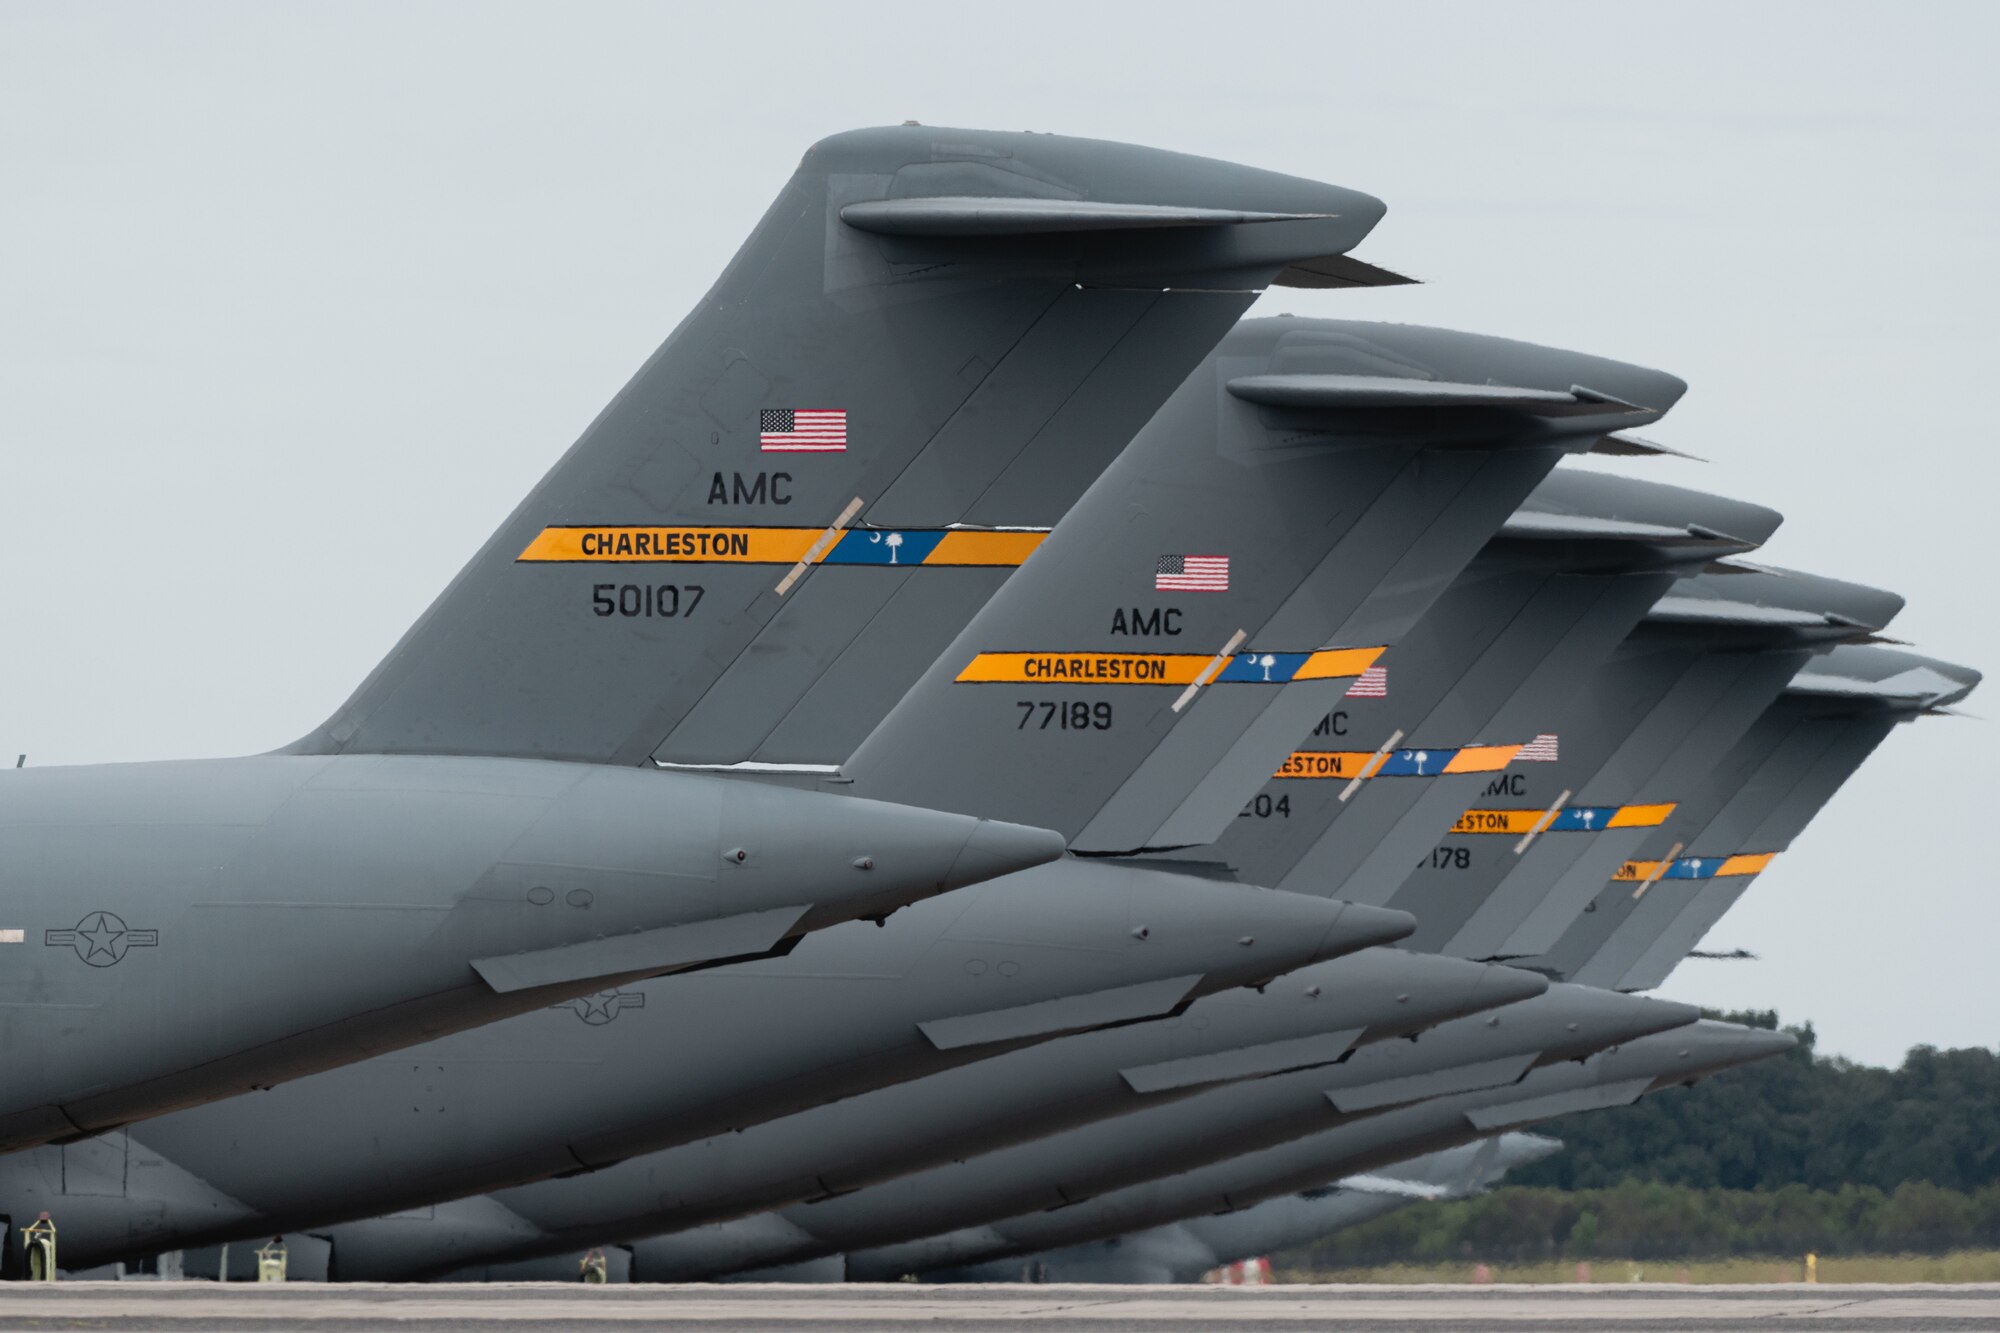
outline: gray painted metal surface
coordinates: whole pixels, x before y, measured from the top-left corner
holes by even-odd
[[[1155,149],[1052,136],[908,126],[837,134],[811,149],[716,285],[505,523],[358,692],[295,750],[445,750],[640,763],[650,756],[726,763],[751,756],[786,697],[818,677],[819,656],[776,653],[793,642],[782,622],[821,575],[822,551],[781,591],[787,572],[835,522],[887,531],[1052,521],[1286,265],[1351,249],[1383,213],[1379,201],[1349,190]],[[843,219],[857,205],[970,197],[1094,204],[1159,204],[1285,216],[1145,230],[1063,227],[1006,235],[867,230]],[[669,611],[644,586],[681,588]]]
[[[634,1243],[637,1280],[680,1280],[902,1243],[1038,1208],[1062,1209],[1170,1172],[1237,1156],[1245,1146],[1301,1138],[1391,1107],[1470,1089],[1509,1086],[1537,1065],[1575,1060],[1610,1044],[1689,1024],[1697,1014],[1688,1006],[1560,986],[1546,994],[1494,1012],[1448,1022],[1410,1041],[1365,1046],[1343,1063],[1217,1088],[1192,1098],[910,1176],[846,1196],[780,1210],[792,1246],[744,1255],[736,1238],[770,1226],[726,1223]]]
[[[1877,645],[1844,645],[1809,663],[1716,769],[1713,798],[1687,804],[1639,853],[1641,865],[1601,891],[1593,907],[1536,966],[1573,979],[1630,990],[1657,986],[1776,855],[1782,852],[1897,725],[1955,704],[1977,686],[1981,674],[1949,663]]]
[[[808,930],[1060,856],[1060,839],[1041,831],[801,792],[735,786],[717,779],[530,761],[450,757],[273,756],[161,764],[9,770],[0,776],[0,859],[10,867],[9,913],[22,942],[0,954],[0,1043],[9,1059],[0,1101],[0,1146],[20,1147],[118,1125],[414,1043],[426,1035],[520,1014],[643,976],[782,950]]]
[[[322,1225],[616,1161],[625,1156],[738,1128],[865,1089],[1086,1028],[1170,1013],[1195,996],[1248,984],[1404,932],[1408,920],[1305,897],[1157,872],[1070,862],[905,909],[884,930],[862,922],[814,933],[786,958],[649,981],[275,1088],[159,1119],[135,1132],[137,1143],[236,1203],[235,1213],[182,1215],[161,1206],[134,1208],[109,1232],[64,1231],[79,1255],[243,1238]],[[46,1190],[48,1149],[0,1159],[10,1214],[38,1208],[36,1192]]]
[[[689,716],[831,550],[814,532],[853,522],[972,524],[1054,470],[1074,495],[1265,285],[1297,261],[1324,265],[1366,235],[1382,205],[1351,191],[1173,154],[1091,141],[909,127],[838,135],[814,147],[717,285],[338,712],[283,756],[176,767],[11,773],[0,807],[22,918],[5,926],[49,947],[7,952],[0,1040],[21,1053],[0,1106],[0,1147],[22,1147],[155,1115],[680,966],[771,953],[801,933],[1053,856],[1045,836],[990,828],[956,872],[965,827],[933,817],[914,843],[908,815],[828,806],[792,817],[801,796],[730,792],[682,777],[632,789],[639,775],[580,777],[559,759],[639,766],[684,722],[698,729],[697,757],[741,758],[767,737],[773,691],[695,722]],[[782,847],[824,817],[846,826],[804,846],[848,856],[773,894],[725,897],[712,884],[720,859],[795,861]],[[509,857],[508,832],[532,840],[542,814],[562,825],[539,835],[614,873],[525,884]],[[969,196],[1038,204],[1035,222],[984,235],[908,209]],[[720,823],[723,806],[780,820],[740,836]],[[593,917],[541,909],[540,892],[593,903]],[[562,792],[633,791],[565,814]],[[78,967],[58,973],[51,949],[75,948]],[[814,658],[790,655],[785,669],[820,675]],[[648,873],[676,892],[644,894]],[[903,222],[882,228],[884,200]]]
[[[1425,610],[1567,450],[1582,450],[1622,424],[1656,420],[1685,389],[1671,376],[1572,352],[1421,327],[1278,319],[1244,326],[1189,380],[842,767],[855,792],[895,800],[920,791],[929,805],[1025,819],[1064,831],[1078,851],[1116,853],[1213,841],[1297,741]],[[1555,419],[1500,410],[1430,411],[1256,404],[1232,390],[1252,372],[1339,378],[1387,362],[1412,379],[1473,373],[1529,385],[1603,382],[1624,404]],[[1033,775],[997,801],[987,769]],[[984,756],[979,782],[956,757],[958,745]],[[1091,765],[1051,762],[1087,751]],[[918,745],[947,735],[955,746]]]
[[[376,1219],[329,1229],[345,1274],[367,1280],[445,1273],[473,1262],[490,1265],[706,1223],[857,1189],[922,1167],[1189,1096],[1220,1083],[1338,1061],[1359,1046],[1420,1031],[1436,1022],[1538,993],[1547,983],[1519,971],[1378,949],[1289,973],[1260,992],[1234,991],[1202,999],[1174,1019],[1070,1037],[756,1127],[628,1161],[588,1176],[549,1181],[439,1208],[423,1218]],[[504,1235],[494,1229],[488,1204],[499,1204],[511,1222]]]
[[[847,1256],[849,1280],[892,1280],[907,1272],[1077,1243],[1211,1212],[1241,1208],[1356,1172],[1376,1170],[1417,1152],[1436,1152],[1495,1133],[1590,1108],[1628,1103],[1643,1095],[1781,1053],[1796,1044],[1788,1035],[1704,1020],[1674,1031],[1631,1040],[1581,1061],[1544,1066],[1506,1089],[1439,1098],[1194,1171],[1093,1198],[1075,1207],[1015,1217],[977,1229]],[[643,1280],[646,1249],[635,1249],[635,1276]]]
[[[551,1243],[546,1229],[587,1237],[594,1209],[600,1237],[644,1234],[642,1227],[690,1226],[752,1206],[772,1206],[923,1168],[942,1155],[960,1157],[1130,1107],[1082,1098],[1051,1067],[1063,1060],[1074,1075],[1080,1055],[1102,1047],[1074,1041],[976,1066],[754,1131],[677,1149],[586,1178],[507,1192],[502,1200],[522,1216],[505,1236],[453,1235],[454,1219],[443,1215],[342,1227],[343,1252],[357,1265],[366,1244],[370,1265],[349,1270],[381,1277],[429,1267],[430,1256],[496,1243],[508,1254]],[[1558,474],[1539,488],[1523,512],[1593,525],[1586,540],[1555,537],[1545,524],[1532,539],[1496,541],[1504,566],[1534,588],[1573,563],[1606,570],[1684,565],[1690,554],[1677,542],[1662,560],[1653,531],[1641,542],[1628,531],[1607,538],[1604,525],[1646,519],[1728,518],[1731,531],[1767,534],[1777,519],[1769,511],[1673,488],[1582,474]],[[1276,841],[1317,818],[1329,822],[1346,808],[1330,798],[1287,818],[1242,819],[1224,850],[1256,856],[1261,838]],[[1472,655],[1452,648],[1455,633],[1478,645],[1485,625],[1466,630],[1454,607],[1443,606],[1418,626],[1440,625],[1427,642],[1447,664],[1464,669]],[[1624,599],[1626,620],[1637,620],[1661,585],[1648,572],[1639,599]],[[1405,984],[1395,988],[1421,1006],[1426,998],[1414,960]],[[1422,700],[1424,683],[1396,677],[1395,698]],[[1521,635],[1511,650],[1532,662],[1538,645]],[[1693,541],[1697,560],[1716,554],[1712,543]],[[1131,1038],[1129,1033],[1092,1038],[1101,1044]],[[1106,1063],[1098,1076],[1112,1084],[1115,1064]],[[1340,979],[1341,965],[1316,970]]]
[[[1394,1164],[1367,1175],[1344,1178],[1330,1186],[1270,1200],[1241,1211],[1198,1217],[1122,1237],[960,1269],[925,1274],[927,1281],[1018,1281],[1025,1275],[1035,1282],[1149,1283],[1192,1282],[1216,1268],[1304,1244],[1418,1202],[1468,1197],[1492,1187],[1508,1170],[1546,1158],[1561,1150],[1561,1142],[1533,1134],[1509,1133]],[[834,1264],[838,1277],[844,1277],[844,1264]]]

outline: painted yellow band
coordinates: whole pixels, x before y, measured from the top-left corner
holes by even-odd
[[[1017,566],[1024,562],[1049,535],[1045,532],[1013,532],[954,530],[947,533],[922,562],[930,566]]]
[[[1676,807],[1676,803],[1621,806],[1606,824],[1606,828],[1654,827],[1664,823]]]
[[[1375,752],[1351,751],[1294,751],[1272,776],[1278,779],[1352,779],[1363,774],[1369,760],[1375,757]],[[1500,746],[1475,746],[1462,748],[1438,775],[1495,771],[1504,768],[1521,747],[1517,745]]]
[[[521,562],[668,562],[793,564],[801,560],[824,532],[824,528],[601,526],[545,527],[517,558]]]
[[[1359,775],[1370,759],[1374,757],[1374,752],[1348,751],[1325,752],[1313,751],[1294,751],[1273,775],[1277,779],[1351,779]]]
[[[1717,878],[1760,874],[1775,858],[1775,853],[1739,854],[1726,859],[1710,878]],[[1661,863],[1657,861],[1629,861],[1623,864],[1613,877],[1617,881],[1642,881],[1651,879],[1661,873]]]
[[[1210,655],[1097,652],[981,652],[955,679],[963,683],[1049,683],[1183,686],[1195,682],[1216,659]],[[1289,680],[1334,679],[1357,676],[1387,649],[1380,648],[1320,650],[1310,655]]]
[[[1447,774],[1497,771],[1506,767],[1523,746],[1517,745],[1471,746],[1462,748],[1444,770]]]
[[[956,681],[970,682],[1186,685],[1194,680],[1213,658],[1202,654],[1169,654],[982,652],[961,672]]]
[[[576,525],[543,528],[516,559],[520,562],[609,563],[731,563],[789,565],[804,560],[826,532],[825,528]],[[1047,538],[1046,531],[954,530],[944,533],[922,562],[926,566],[1018,566]],[[812,563],[823,563],[839,543],[836,539]]]
[[[1326,649],[1315,651],[1290,679],[1297,680],[1332,679],[1358,677],[1386,651],[1386,647],[1346,649]]]
[[[1449,831],[1455,834],[1524,834],[1532,831],[1548,812],[1541,810],[1498,810],[1475,809],[1464,812]]]

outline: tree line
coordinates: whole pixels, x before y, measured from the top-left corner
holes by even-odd
[[[1648,1258],[1750,1254],[1925,1252],[2000,1245],[2000,1055],[1985,1049],[1912,1048],[1897,1069],[1879,1068],[1819,1054],[1811,1025],[1788,1027],[1801,1041],[1789,1054],[1694,1085],[1655,1094],[1631,1106],[1566,1118],[1538,1130],[1564,1140],[1566,1151],[1509,1175],[1506,1186],[1480,1198],[1412,1207],[1288,1252],[1282,1262],[1300,1268],[1473,1259],[1501,1263],[1602,1256]],[[1714,1015],[1763,1027],[1779,1026],[1775,1012]]]
[[[1888,1193],[1907,1182],[1924,1182],[1968,1195],[2000,1182],[2000,1055],[1981,1047],[1947,1051],[1918,1045],[1895,1070],[1818,1055],[1814,1030],[1808,1025],[1789,1028],[1800,1044],[1786,1055],[1732,1071],[1693,1086],[1656,1094],[1627,1107],[1552,1121],[1543,1131],[1564,1141],[1566,1151],[1510,1175],[1507,1183],[1578,1189],[1611,1187],[1627,1180],[1750,1191],[1801,1185],[1820,1190],[1866,1185]],[[1716,1015],[1766,1028],[1779,1026],[1775,1012]]]

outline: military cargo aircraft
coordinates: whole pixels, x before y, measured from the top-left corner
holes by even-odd
[[[1061,1210],[1202,1163],[1234,1157],[1248,1145],[1280,1142],[1439,1096],[1505,1088],[1532,1069],[1572,1062],[1617,1043],[1685,1026],[1698,1017],[1690,1006],[1559,986],[1537,998],[1442,1025],[1409,1042],[1386,1042],[1361,1048],[1343,1063],[1229,1085],[1177,1102],[894,1180],[855,1193],[723,1223],[633,1242],[634,1281],[704,1280],[741,1271],[908,1243],[1042,1208]]]
[[[1978,682],[1976,672],[1876,646],[1842,646],[1812,662],[1746,735],[1732,763],[1721,765],[1709,785],[1721,791],[1720,801],[1692,791],[1690,806],[1719,812],[1714,836],[1728,836],[1731,829],[1778,830],[1786,842],[1897,721],[1950,708]],[[825,1230],[828,1224],[811,1220],[817,1209],[794,1209],[787,1213],[644,1242],[636,1248],[635,1278],[721,1274],[733,1250],[754,1257],[740,1267],[824,1258],[829,1246],[805,1242],[808,1229]],[[1768,862],[1768,853],[1739,850],[1730,856],[1681,859],[1687,870],[1672,880],[1622,866],[1609,890],[1630,911],[1609,931],[1599,935],[1598,953],[1606,952],[1605,940],[1670,929],[1680,912],[1658,914],[1648,921],[1639,908],[1656,891],[1665,903],[1689,880],[1704,894],[1716,880],[1740,887]],[[1268,1112],[1249,1111],[1251,1091],[1244,1087],[1215,1094],[1238,1105],[1202,1115],[1194,1102],[1150,1117],[1158,1122],[1175,1113],[1187,1119],[1180,1136],[1200,1135],[1205,1146],[1231,1134],[1243,1141],[1264,1142],[1285,1136]],[[1094,1185],[1115,1185],[1119,1177],[1104,1173],[1114,1154],[1137,1145],[1136,1159],[1173,1160],[1176,1152],[1157,1143],[1134,1145],[1141,1119],[1133,1118],[1113,1149],[1072,1136],[1074,1184],[1061,1189],[1095,1199]],[[986,1210],[970,1200],[962,1167],[948,1189],[927,1191],[929,1198],[948,1197],[960,1216]],[[865,1203],[865,1194],[831,1205],[867,1215],[877,1236],[888,1230],[890,1209]],[[992,1191],[987,1202],[1022,1202],[1023,1163],[1011,1162],[1006,1196]],[[1281,1101],[1280,1080],[1266,1080],[1261,1099],[1275,1106]],[[1331,1160],[1317,1185],[1341,1171],[1370,1168]],[[1338,1134],[1323,1131],[1291,1141],[1346,1143]],[[1716,868],[1704,878],[1693,869],[1696,859],[1713,859]],[[1049,1157],[1050,1146],[1030,1144],[1022,1151]],[[1581,954],[1574,971],[1586,972],[1595,959]],[[1205,1178],[1228,1179],[1226,1160]],[[1230,1199],[1242,1198],[1250,1186],[1231,1184]],[[1430,1141],[1413,1139],[1403,1146],[1414,1153]],[[1262,1168],[1250,1161],[1245,1178],[1257,1178]],[[1546,1088],[1544,1081],[1523,1080],[1523,1087]],[[1289,1077],[1303,1086],[1313,1080],[1304,1074]],[[1507,1104],[1528,1105],[1510,1091]],[[891,1243],[920,1248],[927,1240]],[[1433,1124],[1413,1111],[1407,1114],[1421,1124]],[[1434,1043],[1449,1027],[1424,1038]],[[1473,1030],[1477,1020],[1454,1027]],[[1379,1054],[1362,1051],[1357,1062]],[[1526,1011],[1546,1000],[1515,1007]],[[1502,1111],[1479,1112],[1489,1120]],[[1649,889],[1634,898],[1635,885]]]
[[[1695,854],[1626,864],[1555,951],[1534,963],[1556,975],[1600,983],[1655,986],[1796,835],[1897,724],[1951,709],[1979,683],[1979,672],[1892,648],[1860,644],[1838,646],[1805,666],[1718,768],[1711,789],[1675,812],[1683,827],[1662,829],[1654,838],[1683,837]],[[1251,1253],[1333,1229],[1382,1211],[1380,1199],[1354,1195],[1338,1206],[1340,1218],[1298,1199],[1281,1213],[1306,1229],[1268,1232],[1236,1253]],[[1252,1217],[1269,1204],[1230,1216]],[[1232,1199],[1245,1187],[1231,1185]]]
[[[1221,1267],[1304,1244],[1416,1203],[1460,1199],[1486,1192],[1511,1169],[1544,1159],[1562,1150],[1560,1141],[1533,1134],[1512,1132],[1420,1157],[1238,1211],[1199,1217],[1121,1237],[1008,1260],[924,1274],[927,1281],[999,1282],[1026,1279],[1046,1283],[1187,1283]],[[844,1264],[838,1272],[777,1274],[779,1280],[842,1280]]]
[[[1720,748],[1726,749],[1750,723],[1738,698],[1721,707],[1714,690],[1673,692],[1673,683],[1702,676],[1700,658],[1727,651],[1734,696],[1751,694],[1753,706],[1767,700],[1768,672],[1746,679],[1743,662],[1778,653],[1789,666],[1804,655],[1787,629],[1773,638],[1766,628],[1745,634],[1738,621],[1811,618],[1814,626],[1828,623],[1812,610],[1825,604],[1864,609],[1884,620],[1894,608],[1878,594],[1825,580],[1768,576],[1756,585],[1764,603],[1724,602],[1677,593],[1664,599],[1666,625],[1642,627],[1631,637],[1640,667],[1613,657],[1602,674],[1577,691],[1596,725],[1595,750],[1577,745],[1556,768],[1580,785],[1591,780],[1611,792],[1619,810],[1638,805],[1616,786],[1655,779],[1662,755],[1695,784]],[[806,1216],[872,1228],[870,1244],[887,1235],[913,1236],[963,1223],[956,1212],[941,1220],[926,1209],[953,1208],[975,1217],[1000,1215],[1014,1203],[1026,1207],[1037,1171],[1057,1153],[1075,1175],[1049,1187],[1054,1197],[1086,1197],[1134,1178],[1117,1171],[1157,1174],[1165,1163],[1204,1160],[1239,1135],[1263,1142],[1308,1132],[1318,1118],[1334,1113],[1321,1096],[1316,1073],[1261,1080],[1255,1087],[1220,1089],[1182,1104],[947,1167],[843,1199],[790,1211],[790,1222]],[[1450,1026],[1428,1036],[1429,1071],[1451,1068],[1476,1077],[1480,1061],[1440,1039]],[[1485,901],[1470,893],[1451,904],[1438,904],[1429,921],[1455,931],[1486,908]],[[1297,1085],[1298,1118],[1281,1131],[1270,1117],[1287,1099],[1287,1084]],[[1390,1054],[1374,1050],[1357,1052],[1340,1073],[1348,1077]],[[1133,1127],[1149,1119],[1168,1128],[1160,1139],[1143,1139]],[[1580,822],[1553,835],[1609,836]],[[1682,603],[1701,599],[1707,619],[1697,622]],[[1691,587],[1750,575],[1697,575]],[[911,1212],[899,1218],[889,1200],[911,1198]],[[1696,634],[1704,647],[1690,655],[1677,645]],[[1487,872],[1500,885],[1518,871],[1504,867]],[[1841,621],[1848,635],[1869,631],[1849,616]],[[1221,1129],[1219,1105],[1242,1117]],[[1520,1076],[1518,1066],[1493,1071],[1507,1080]],[[828,1225],[819,1220],[800,1226],[814,1232]],[[1720,636],[1708,620],[1726,622]],[[672,1244],[665,1237],[648,1255]]]
[[[1573,353],[1425,329],[1277,320],[1239,334],[1221,369],[1178,396],[1121,457],[1122,472],[1096,483],[1040,554],[1006,586],[1046,569],[1066,599],[1093,581],[1115,590],[1142,578],[1163,592],[1158,560],[1131,556],[1195,532],[1241,551],[1231,595],[1189,604],[1173,627],[1221,643],[1228,623],[1259,625],[1292,598],[1289,623],[1307,653],[1248,653],[1209,683],[1190,654],[1096,654],[1187,675],[1168,684],[1116,682],[1139,697],[1094,698],[1067,680],[1060,740],[1102,742],[1062,770],[1074,785],[1056,816],[1072,832],[1114,798],[1130,819],[1148,810],[1122,788],[1182,712],[1204,747],[1227,746],[1229,726],[1248,726],[1268,696],[1339,698],[1375,651],[1317,650],[1349,625],[1393,639],[1477,548],[1482,539],[1418,540],[1444,515],[1493,530],[1563,453],[1591,447],[1613,426],[1654,420],[1682,391],[1671,377]],[[1074,971],[1048,974],[1061,989],[1022,996],[997,1015],[964,976],[915,982],[930,1006],[872,1026],[856,1011],[793,1003],[767,964],[688,984],[732,993],[729,1013],[779,1005],[771,1028],[705,1029],[676,1040],[707,1040],[717,1052],[703,1068],[736,1070],[723,1083],[688,1076],[689,1065],[621,1065],[617,1084],[600,1084],[587,1120],[543,1079],[509,1095],[481,1085],[516,1073],[485,1059],[430,1064],[426,1087],[448,1088],[452,1118],[376,1141],[363,1158],[332,1152],[324,1183],[308,1187],[296,1162],[278,1166],[245,1121],[269,1116],[296,1131],[331,1117],[326,1133],[349,1133],[355,1103],[309,1085],[154,1131],[147,1146],[237,1200],[262,1195],[256,1229],[327,1224],[353,1213],[402,1207],[590,1165],[745,1124],[899,1077],[912,1077],[1016,1041],[1172,1011],[1198,991],[1192,984],[1093,987]],[[914,761],[888,762],[900,747],[933,748],[940,700],[960,709],[965,682],[933,670],[868,738],[841,790],[902,783]],[[985,765],[928,804],[1030,802],[1048,785],[1043,767]],[[1263,752],[1232,760],[1233,789],[1211,777],[1201,800],[1232,817],[1290,745],[1265,729]],[[1440,408],[1430,401],[1447,376],[1506,374],[1527,406],[1495,390]],[[1047,883],[1075,912],[1076,882],[1168,872],[1076,862]],[[1148,777],[1157,827],[1198,817],[1181,788]],[[1066,551],[1060,534],[1115,526],[1133,543],[1111,568],[1093,542]],[[1425,395],[1414,412],[1383,379],[1351,372],[1393,357]],[[1011,634],[1040,585],[1011,609],[990,603],[966,635]],[[890,939],[926,940],[951,908],[890,924]],[[1347,539],[1366,542],[1360,577],[1342,573]],[[1246,446],[1272,452],[1264,466],[1247,471],[1230,457]],[[205,1142],[226,1142],[242,1162],[232,1171],[214,1162]],[[681,1110],[635,1088],[670,1079]],[[1197,481],[1198,512],[1160,502]],[[1342,521],[1329,525],[1311,495],[1342,499]],[[1084,643],[1120,647],[1114,626],[1097,622]],[[1221,887],[1183,877],[1174,892],[1217,897]],[[1259,507],[1276,493],[1291,498],[1282,522]],[[1037,922],[1063,918],[1015,899],[1014,910]],[[991,721],[996,694],[975,688],[981,716]],[[1369,592],[1383,579],[1394,595],[1379,611]],[[1256,395],[1308,394],[1272,410]],[[1129,721],[1115,732],[1099,722],[1117,708]],[[1069,729],[1066,714],[1082,707],[1089,725]],[[824,964],[801,959],[802,977],[825,974]],[[1008,730],[1028,732],[1004,700]],[[1580,378],[1608,388],[1571,391]],[[1280,935],[1313,943],[1323,932]],[[937,1028],[917,1038],[905,1024]],[[764,1034],[747,1047],[739,1030]],[[1044,597],[1045,614],[1068,615]]]
[[[1120,1093],[1142,1031],[1128,1030],[989,1061],[778,1123],[645,1157],[586,1177],[505,1191],[490,1202],[333,1228],[343,1274],[386,1278],[433,1270],[449,1256],[488,1247],[487,1260],[683,1227],[838,1192],[1134,1108]],[[1521,615],[1521,603],[1537,595],[1557,602],[1593,590],[1582,602],[1603,618],[1606,599],[1594,586],[1607,579],[1641,580],[1650,602],[1674,577],[1748,541],[1689,535],[1695,519],[1728,520],[1731,531],[1761,541],[1777,524],[1771,511],[1672,487],[1560,471],[1545,481],[1404,642],[1384,657],[1395,666],[1393,705],[1414,721],[1456,691],[1438,663],[1469,673],[1455,688],[1492,690],[1495,678],[1517,682],[1546,657],[1548,671],[1574,672],[1576,661],[1558,653],[1569,620]],[[1457,762],[1459,746],[1397,751],[1348,805],[1336,800],[1322,773],[1350,780],[1370,755],[1335,751],[1308,768],[1295,753],[1278,772],[1310,771],[1314,779],[1281,781],[1245,809],[1220,842],[1229,855],[1212,873],[1285,872],[1314,840],[1310,829],[1348,813],[1349,843],[1384,838],[1393,826],[1360,822],[1400,806],[1389,790],[1458,781],[1457,811],[1493,781],[1508,781],[1507,769]],[[1220,997],[1197,1006],[1190,1016],[1234,1009],[1233,1021],[1204,1034],[1241,1033],[1232,1066],[1241,1074],[1279,1072],[1273,1057],[1316,1064],[1347,1049],[1347,1033],[1315,1060],[1294,1044],[1266,1051],[1241,1027],[1248,1000]],[[1323,988],[1356,998],[1323,1006],[1336,1018],[1356,1012],[1358,959],[1287,977],[1286,991]],[[1401,983],[1378,971],[1405,1008],[1424,1012],[1437,959],[1404,958]],[[1335,725],[1369,726],[1373,696],[1343,698]],[[1073,1082],[1090,1071],[1096,1059],[1099,1095],[1083,1097]],[[1457,816],[1447,811],[1426,832],[1425,854]],[[1647,602],[1627,600],[1622,630],[1638,619]],[[1528,626],[1495,643],[1495,625]],[[1288,1034],[1266,1028],[1265,1042]],[[1314,745],[1341,744],[1316,734]]]
[[[1738,781],[1713,808],[1677,810],[1675,818],[1625,865],[1551,950],[1525,962],[1552,975],[1624,990],[1653,989],[1687,955],[1898,724],[1952,710],[1982,679],[1977,671],[1887,646],[1861,644],[1838,646],[1802,669],[1717,770],[1718,777]]]
[[[8,772],[0,789],[0,846],[12,890],[0,957],[0,1036],[11,1074],[0,1092],[0,1150],[70,1139],[677,969],[782,952],[805,933],[1057,856],[1048,833],[653,771],[652,755],[716,757],[714,735],[754,742],[715,685],[814,602],[795,595],[823,566],[870,556],[842,535],[857,523],[968,524],[1045,469],[1092,476],[1266,285],[1280,279],[1319,285],[1396,280],[1343,257],[1383,212],[1368,195],[1226,164],[1091,140],[908,127],[841,134],[814,146],[716,286],[355,693],[325,724],[281,753],[238,760]],[[1013,538],[969,527],[940,534],[924,558],[978,564],[1007,557]]]
[[[1679,1029],[1621,1043],[1581,1061],[1542,1067],[1502,1092],[1477,1092],[1440,1098],[1360,1120],[1352,1125],[1092,1199],[1086,1207],[1050,1210],[905,1245],[846,1256],[846,1277],[854,1281],[894,1280],[904,1275],[1094,1240],[1210,1213],[1243,1208],[1342,1176],[1376,1170],[1415,1152],[1433,1152],[1580,1111],[1618,1105],[1787,1051],[1797,1043],[1790,1035],[1704,1019]],[[643,1276],[644,1248],[635,1253],[634,1276]]]

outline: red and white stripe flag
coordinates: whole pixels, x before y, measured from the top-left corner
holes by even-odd
[[[1515,762],[1556,762],[1559,758],[1559,735],[1552,733],[1544,733],[1536,736],[1532,741],[1521,747],[1514,757]]]
[[[846,410],[767,408],[759,412],[760,448],[763,452],[844,452],[847,447]]]
[[[1346,693],[1347,698],[1387,698],[1386,666],[1373,666],[1364,670],[1355,680]]]
[[[1203,1274],[1202,1282],[1213,1285],[1266,1285],[1272,1282],[1272,1267],[1269,1258],[1259,1257],[1231,1263]]]
[[[1228,591],[1231,559],[1227,556],[1189,555],[1175,555],[1159,556],[1156,570],[1155,591]]]

